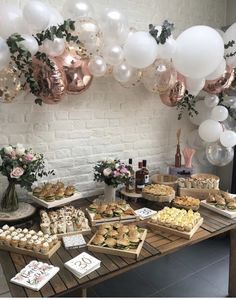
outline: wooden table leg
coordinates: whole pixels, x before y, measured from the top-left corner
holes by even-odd
[[[232,297],[236,297],[236,228],[231,230],[230,231],[230,251],[229,270],[229,284],[228,288],[229,296]]]
[[[78,297],[87,297],[87,289],[85,288],[83,288],[79,290]]]

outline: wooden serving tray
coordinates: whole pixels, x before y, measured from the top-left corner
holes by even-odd
[[[64,206],[64,205],[79,199],[83,198],[82,194],[77,192],[73,195],[74,196],[63,198],[58,200],[50,201],[46,201],[42,199],[40,199],[36,197],[31,193],[28,194],[30,195],[32,200],[42,206],[48,209],[51,208],[60,206]]]
[[[83,230],[75,231],[64,233],[58,234],[57,232],[57,235],[58,239],[62,239],[62,237],[67,236],[69,236],[79,234],[86,235],[90,233],[91,233],[91,229],[89,226],[88,228]]]
[[[216,194],[220,192],[218,189],[207,189],[189,188],[179,188],[179,196],[189,196],[203,200],[207,198],[209,194],[209,193],[214,194]]]
[[[163,202],[166,203],[170,203],[175,197],[175,193],[172,194],[167,196],[161,196],[153,195],[148,193],[142,192],[142,196],[143,198],[151,201],[163,203]]]
[[[14,252],[20,254],[26,255],[34,257],[41,259],[45,259],[45,260],[50,258],[60,247],[61,246],[61,242],[59,240],[58,243],[51,248],[47,254],[43,254],[40,252],[36,252],[32,250],[29,250],[24,248],[14,247],[2,244],[0,244],[0,250],[6,250],[4,251]]]
[[[194,234],[199,229],[203,222],[203,218],[202,217],[199,221],[190,232],[183,231],[179,231],[179,230],[164,226],[160,225],[156,223],[153,223],[150,221],[147,223],[150,228],[155,230],[159,230],[163,232],[171,233],[171,234],[179,236],[187,239],[191,239]]]
[[[227,209],[223,210],[217,207],[215,207],[215,205],[207,203],[206,200],[202,200],[204,201],[201,201],[201,206],[202,206],[217,213],[222,215],[226,217],[231,219],[236,218],[236,211],[232,211],[228,210]]]
[[[104,223],[108,223],[121,222],[123,223],[137,221],[139,220],[138,216],[134,215],[128,215],[119,217],[105,218],[100,219],[96,220],[94,220],[95,213],[93,213],[86,208],[86,213],[90,222],[91,226],[96,226],[100,225]]]
[[[89,252],[90,251],[92,251],[101,253],[108,254],[125,257],[135,259],[137,259],[140,253],[147,234],[147,229],[143,229],[143,233],[141,237],[141,240],[137,248],[138,249],[133,249],[125,250],[115,249],[107,247],[97,246],[92,244],[92,242],[96,235],[95,234],[87,244]]]

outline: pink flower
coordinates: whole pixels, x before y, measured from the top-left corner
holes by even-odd
[[[34,157],[34,155],[30,153],[29,153],[25,155],[25,159],[29,161],[32,161]]]
[[[11,171],[10,176],[12,178],[17,178],[21,177],[24,173],[24,171],[21,167],[17,167],[15,168]]]
[[[108,177],[112,172],[113,171],[109,168],[105,168],[103,171],[103,175],[106,177]]]
[[[121,175],[122,174],[118,171],[114,171],[114,177],[117,177]]]
[[[12,158],[15,158],[16,156],[16,152],[17,151],[13,150],[12,151],[10,154]]]

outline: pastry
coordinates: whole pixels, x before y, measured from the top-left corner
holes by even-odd
[[[216,202],[216,200],[214,194],[209,193],[209,194],[206,200],[208,202],[206,203],[215,204]]]
[[[29,230],[26,228],[24,228],[22,232],[22,233],[26,235],[27,233],[28,235]]]
[[[11,232],[15,231],[16,230],[17,232],[20,232],[23,230],[19,231],[19,230],[18,228],[17,231],[13,225],[12,227],[11,225],[11,228],[10,226],[8,230]]]
[[[51,237],[50,236],[47,240],[47,241],[49,245],[50,249],[52,248],[54,243]]]
[[[41,247],[41,251],[43,254],[47,254],[49,252],[50,248],[49,243],[48,242],[44,242]]]
[[[149,194],[157,196],[169,196],[175,193],[175,192],[173,188],[169,186],[157,184],[151,184],[144,187],[143,192]]]
[[[32,235],[28,233],[28,234],[25,235],[25,237],[27,240],[31,239]]]
[[[40,226],[41,229],[44,234],[50,234],[50,223],[41,223]]]
[[[4,231],[9,230],[9,227],[6,223],[2,228]]]
[[[34,240],[27,240],[26,245],[26,249],[31,250],[32,250],[34,242],[32,241]]]
[[[57,222],[54,222],[50,224],[50,233],[55,234],[57,233],[58,229]]]
[[[53,245],[57,244],[58,240],[58,239],[57,235],[52,235],[51,238],[53,242]]]
[[[7,236],[5,232],[4,232],[0,234],[0,243],[3,244],[4,244],[6,237]]]
[[[61,222],[59,223],[58,224],[58,228],[57,226],[58,230],[58,233],[66,233],[66,223],[65,222]]]
[[[200,201],[201,200],[192,197],[186,196],[182,196],[180,197],[176,197],[173,201],[173,205],[177,207],[181,207],[183,208],[197,210],[199,209]]]
[[[11,245],[14,247],[18,247],[19,246],[19,242],[20,238],[18,236],[14,236],[13,238],[12,236]]]
[[[70,221],[69,220],[66,224],[66,232],[73,232],[74,231],[74,227],[72,222]]]
[[[44,235],[42,231],[38,231],[37,234],[38,237],[43,237]]]
[[[21,248],[25,248],[27,243],[27,239],[24,237],[22,237],[19,241],[19,247]]]
[[[23,233],[19,233],[18,236],[20,239],[24,237],[24,234]]]
[[[33,250],[36,252],[40,252],[41,248],[41,242],[39,241],[33,241]]]
[[[19,234],[15,231],[14,230],[11,234],[12,238],[13,237],[17,235]]]
[[[12,236],[11,235],[7,235],[5,238],[5,244],[9,246],[11,245]]]
[[[33,236],[36,232],[34,230],[30,230],[29,233],[30,234]]]

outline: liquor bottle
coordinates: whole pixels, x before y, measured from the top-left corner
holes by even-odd
[[[178,143],[177,146],[175,157],[175,166],[176,168],[181,167],[181,157],[180,146]]]
[[[130,171],[131,175],[129,179],[126,184],[126,192],[131,193],[135,191],[135,176],[133,167],[132,162],[132,158],[130,158],[128,162],[128,170]]]
[[[143,166],[142,171],[143,169],[144,177],[145,185],[149,184],[149,170],[147,168],[147,160],[143,160]]]
[[[142,162],[139,162],[138,165],[138,169],[135,174],[135,192],[141,194],[142,192],[142,190],[145,186],[145,182],[144,173],[142,169]]]

